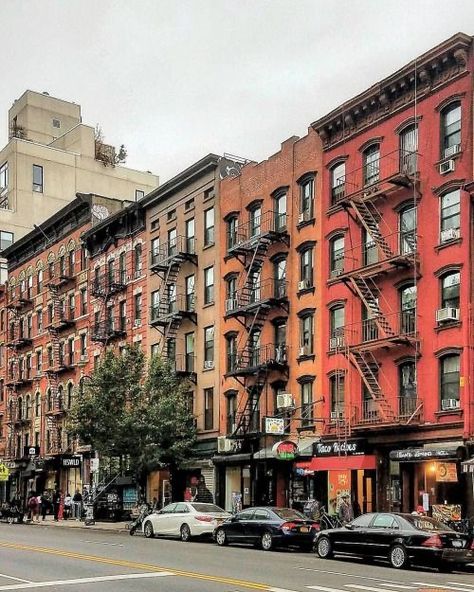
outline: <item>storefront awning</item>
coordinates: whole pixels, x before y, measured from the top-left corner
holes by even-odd
[[[461,463],[463,472],[468,473],[473,473],[474,475],[474,457],[470,459]]]
[[[252,455],[249,453],[239,453],[241,454],[221,455],[217,455],[212,458],[213,464],[238,464],[251,461]]]
[[[412,448],[397,450],[392,450],[389,455],[389,459],[401,462],[419,462],[433,460],[439,460],[456,459],[458,449],[453,447],[447,447],[443,448],[438,446],[437,448]]]
[[[349,455],[347,456],[314,457],[308,461],[297,462],[295,467],[312,471],[345,470],[349,470],[376,469],[376,455]]]

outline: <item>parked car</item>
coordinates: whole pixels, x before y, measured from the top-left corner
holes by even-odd
[[[157,535],[166,536],[176,536],[180,537],[182,541],[188,541],[193,537],[206,535],[211,536],[215,528],[231,515],[224,510],[213,504],[208,503],[190,502],[170,503],[162,509],[154,512],[145,517],[143,521],[143,532],[146,538],[152,538]]]
[[[371,513],[362,515],[343,527],[319,532],[315,536],[314,548],[320,558],[327,559],[339,553],[368,557],[379,557],[388,559],[392,567],[399,569],[408,567],[412,563],[425,566],[436,566],[441,571],[450,572],[461,565],[474,561],[474,542],[471,536],[454,531],[441,522],[428,517],[410,514],[388,513]]]
[[[247,508],[229,519],[215,529],[214,536],[215,540],[220,547],[232,543],[248,543],[258,545],[266,551],[279,546],[296,546],[310,550],[316,531],[319,527],[317,523],[295,510],[286,508],[266,507]]]

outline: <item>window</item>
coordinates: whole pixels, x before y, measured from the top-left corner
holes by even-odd
[[[255,270],[255,269],[251,271],[248,278],[249,298],[250,303],[255,303],[260,301],[262,297],[261,290],[261,268],[260,268]]]
[[[237,355],[237,336],[233,334],[226,337],[226,346],[227,368],[227,372],[231,372],[236,369]]]
[[[215,196],[215,192],[214,187],[210,187],[204,191],[204,196],[203,200],[206,201],[214,198]]]
[[[13,233],[5,231],[0,231],[0,250],[2,251],[7,248],[13,243],[14,237]]]
[[[214,302],[214,270],[213,266],[208,268],[204,269],[204,304],[209,304]]]
[[[119,302],[119,326],[120,330],[122,333],[126,332],[127,317],[126,312],[126,301],[124,300]]]
[[[461,106],[459,102],[454,102],[447,106],[441,113],[441,158],[447,158],[455,154],[460,151],[461,137]]]
[[[166,341],[166,356],[169,362],[173,363],[174,365],[176,358],[176,339],[174,338],[168,338]]]
[[[175,228],[168,230],[168,257],[172,257],[176,255],[177,253],[177,232],[176,228]]]
[[[47,348],[47,352],[48,368],[52,368],[53,366],[53,350],[51,345],[50,344]]]
[[[215,239],[214,215],[214,208],[210,208],[204,211],[204,246],[214,245]]]
[[[412,124],[404,129],[400,134],[400,172],[411,175],[415,173],[417,169],[418,132],[418,128],[416,124]]]
[[[313,314],[308,314],[300,318],[300,356],[309,355],[313,353]]]
[[[363,164],[364,186],[371,185],[379,181],[380,163],[380,146],[377,144],[373,144],[366,149],[363,153]]]
[[[440,387],[441,409],[449,409],[459,407],[460,391],[460,355],[456,354],[448,355],[440,359]],[[450,400],[450,404],[446,402]]]
[[[344,235],[339,235],[331,239],[330,244],[330,267],[331,277],[336,277],[343,273],[344,269]]]
[[[0,167],[0,193],[2,193],[4,189],[7,189],[9,181],[8,176],[8,162],[4,162]]]
[[[68,366],[73,366],[74,364],[74,338],[69,338],[67,344],[67,354]]]
[[[120,283],[125,284],[126,282],[126,254],[125,252],[121,252],[119,256],[119,279]]]
[[[234,433],[237,427],[236,423],[237,403],[237,393],[233,391],[226,394],[226,419],[227,417],[226,430],[227,434],[230,435]]]
[[[344,305],[334,306],[330,311],[330,334],[331,338],[330,349],[334,349],[343,345],[344,343],[345,310]]]
[[[313,382],[305,382],[301,384],[301,405],[302,403],[301,411],[302,427],[313,425]]]
[[[378,251],[376,242],[373,239],[369,232],[364,228],[362,232],[363,244],[363,265],[365,266],[373,264],[378,261]]]
[[[150,303],[151,313],[150,311],[152,321],[157,319],[159,316],[159,312],[160,312],[159,308],[160,304],[160,294],[159,290],[158,290],[151,292],[151,299]]]
[[[142,190],[136,189],[135,192],[135,201],[137,201],[143,198],[145,194],[146,193]]]
[[[142,295],[137,293],[134,297],[134,314],[135,324],[137,325],[141,324],[142,306]]]
[[[287,293],[286,286],[286,272],[287,262],[286,258],[281,258],[274,261],[274,298],[282,298],[286,297]]]
[[[155,344],[152,344],[150,350],[150,354],[152,358],[159,355],[160,353],[160,349],[159,344]]]
[[[185,371],[190,373],[194,372],[195,350],[195,337],[193,332],[185,334]]]
[[[287,351],[286,342],[287,326],[286,321],[281,320],[275,323],[274,333],[275,337],[274,343],[275,345],[275,360],[278,362],[286,362],[286,353]]]
[[[167,295],[167,311],[169,314],[173,313],[177,311],[177,287],[175,283],[166,285]]]
[[[185,278],[185,287],[186,307],[186,311],[195,311],[195,278],[194,274]]]
[[[80,356],[82,360],[85,360],[87,356],[87,334],[83,332],[80,336]]]
[[[417,212],[415,207],[409,206],[402,209],[399,215],[400,245],[401,254],[408,254],[413,253],[416,249]]]
[[[8,267],[6,262],[2,261],[1,263],[0,261],[0,284],[5,284],[8,278]]]
[[[42,290],[43,276],[43,270],[41,269],[40,268],[37,272],[37,293],[40,294]]]
[[[34,192],[38,192],[43,193],[43,167],[39,165],[33,165],[33,179],[32,188]]]
[[[386,514],[380,514],[376,516],[374,521],[372,525],[373,528],[386,529],[399,529],[399,527],[392,515]]]
[[[337,164],[331,169],[331,200],[333,205],[338,203],[345,195],[345,162]]]
[[[400,290],[401,321],[401,333],[412,333],[415,331],[416,323],[416,313],[417,291],[416,285],[410,285],[406,286]]]
[[[444,275],[441,279],[441,308],[450,308],[460,309],[460,272],[458,271]]]
[[[185,211],[187,211],[193,208],[194,206],[194,199],[191,199],[185,202]]]
[[[26,335],[28,339],[31,339],[32,337],[32,326],[33,322],[32,318],[32,314],[29,314],[26,319],[26,326],[27,324]]]
[[[177,210],[173,209],[167,212],[167,221],[170,221],[176,218],[176,211]]]
[[[414,361],[407,361],[399,366],[399,410],[400,416],[410,416],[415,412],[416,408],[417,389],[416,380],[416,365]]]
[[[195,222],[194,218],[190,218],[192,219],[187,220],[185,225],[186,239],[186,252],[190,254],[195,254]],[[175,232],[176,234],[176,229]]]
[[[229,250],[236,246],[238,238],[238,218],[235,216],[232,217],[227,220],[227,249]]]
[[[35,416],[38,417],[40,416],[41,410],[41,396],[39,392],[38,391],[35,395]]]
[[[301,182],[300,187],[300,214],[299,221],[300,223],[304,221],[309,220],[313,217],[313,213],[314,183],[314,178],[309,178]]]
[[[80,312],[81,316],[86,315],[88,307],[87,306],[87,292],[86,288],[81,288],[80,293]]]
[[[440,238],[442,243],[452,239],[459,238],[460,218],[460,190],[457,189],[446,194],[441,197],[440,212],[440,224],[441,234]]]
[[[73,385],[72,383],[68,383],[67,388],[67,392],[66,405],[68,409],[70,409],[72,405],[73,401]]]
[[[135,276],[136,278],[141,276],[142,268],[142,246],[141,244],[137,244],[134,248],[134,266]]]
[[[204,430],[212,430],[214,426],[214,417],[213,419],[214,411],[214,388],[205,388],[204,391]]]
[[[42,333],[43,329],[43,313],[42,309],[38,309],[36,313],[37,332],[38,334]]]
[[[274,199],[274,225],[275,231],[280,232],[286,229],[287,207],[287,196],[286,192],[280,192]]]
[[[160,252],[160,241],[159,237],[155,238],[151,241],[151,252],[152,264],[153,264],[158,260]]]
[[[312,247],[308,247],[301,251],[300,256],[300,279],[299,290],[303,289],[308,288],[313,286],[313,251]]]
[[[248,342],[248,367],[254,367],[259,366],[261,362],[261,329],[253,329],[249,337]]]
[[[204,368],[212,368],[214,365],[214,326],[204,328]]]
[[[345,380],[343,374],[338,373],[330,377],[331,416],[331,419],[337,419],[343,415],[344,411],[344,392]]]
[[[254,237],[260,235],[261,229],[261,221],[262,215],[261,206],[259,205],[250,210],[249,216],[250,228],[250,237]]]
[[[61,127],[61,121],[59,119],[55,118],[53,118],[52,121],[52,127],[58,129],[62,128]]]

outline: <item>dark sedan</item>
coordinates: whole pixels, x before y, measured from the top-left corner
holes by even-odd
[[[316,534],[314,548],[320,558],[327,559],[338,553],[369,557],[379,557],[388,559],[392,567],[400,569],[408,567],[412,562],[418,565],[438,567],[440,571],[449,572],[462,565],[474,561],[474,543],[472,537],[456,532],[440,522],[428,517],[408,514],[388,513],[371,513],[360,516],[342,528],[322,531]]]
[[[315,521],[307,519],[304,515],[293,509],[270,507],[258,507],[256,508],[249,508],[228,519],[214,531],[214,538],[218,545],[222,546],[232,543],[245,543],[259,545],[262,549],[267,551],[280,546],[296,546],[310,550],[318,526]]]

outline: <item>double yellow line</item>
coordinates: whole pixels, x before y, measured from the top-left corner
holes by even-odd
[[[152,572],[169,571],[178,576],[238,586],[254,590],[263,590],[267,592],[273,588],[264,584],[220,576],[204,574],[197,572],[185,571],[167,567],[161,567],[156,565],[109,558],[79,553],[44,547],[12,543],[0,542],[0,548],[7,548],[17,550],[42,553],[74,559],[130,568]]]

